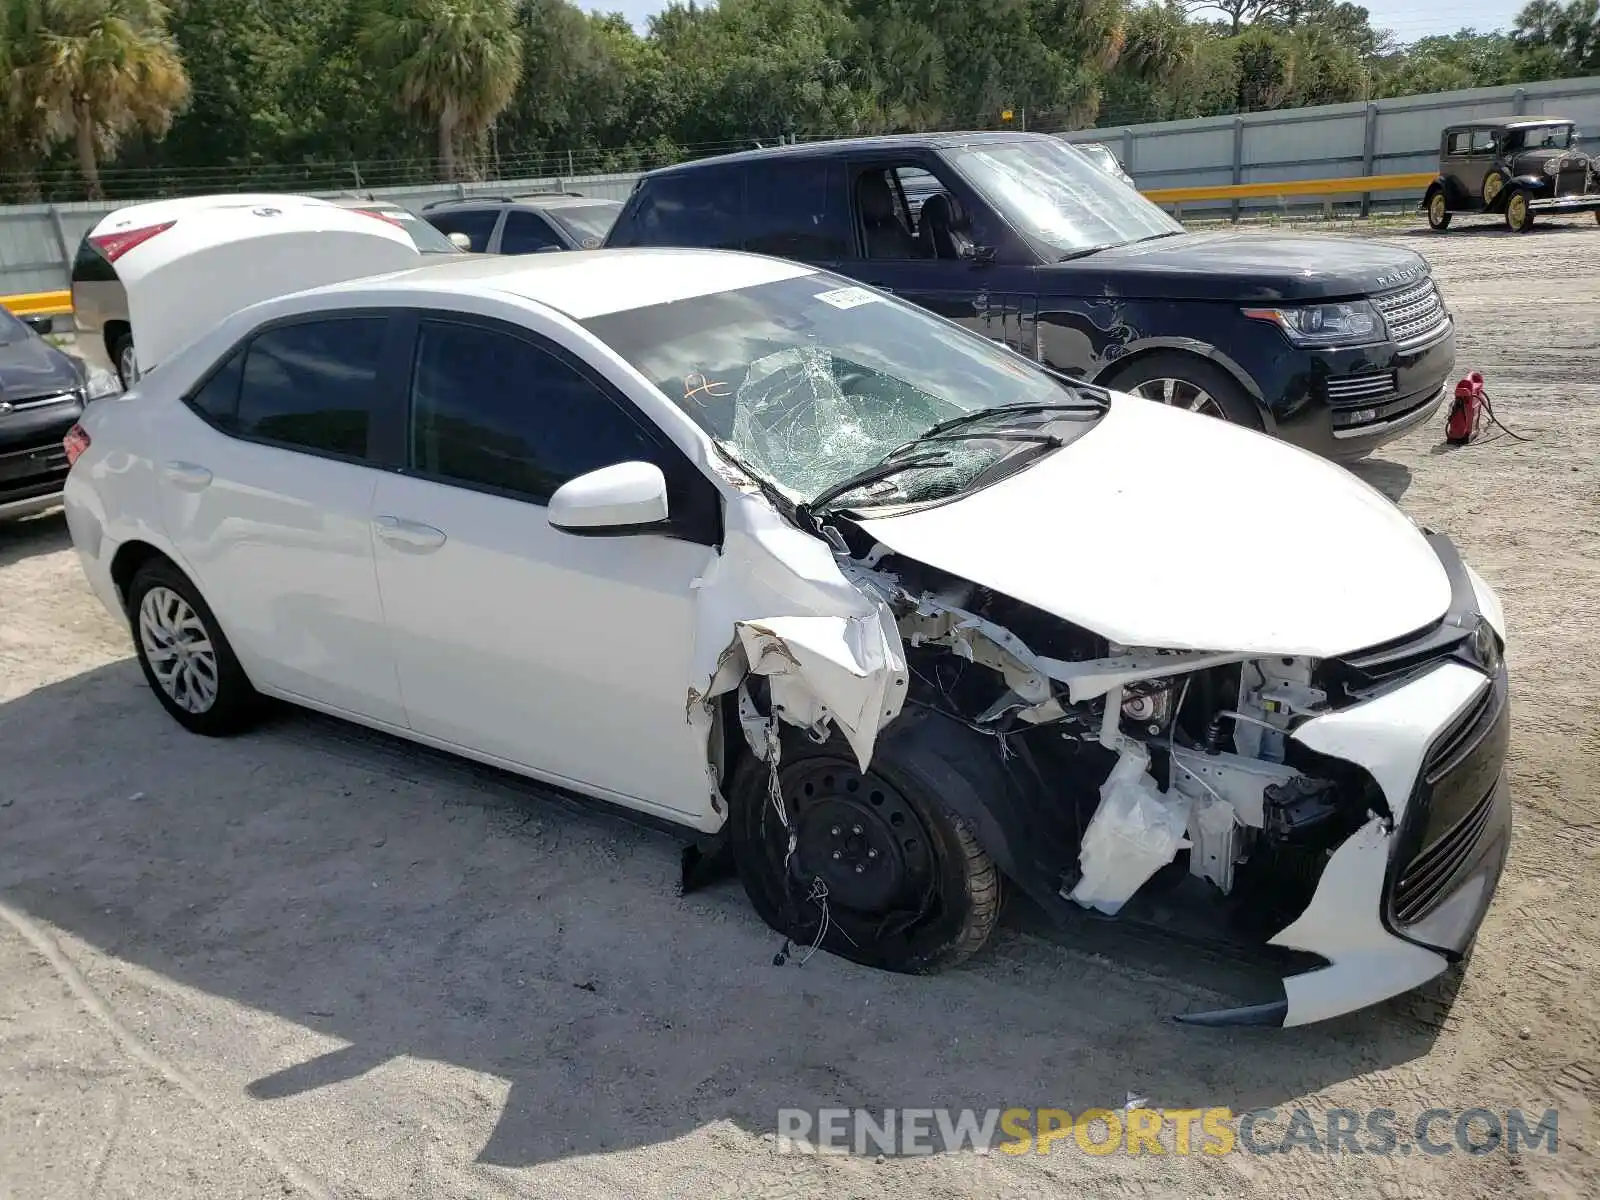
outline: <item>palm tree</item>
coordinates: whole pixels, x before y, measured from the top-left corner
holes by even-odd
[[[394,91],[402,108],[420,111],[436,124],[439,155],[447,181],[459,179],[458,153],[462,145],[474,145],[512,100],[521,77],[523,46],[513,0],[373,0],[363,19],[358,45]]]
[[[48,109],[45,102],[43,81],[47,73],[40,36],[41,0],[0,0],[0,176],[13,180],[9,188],[22,203],[39,199],[37,164],[47,150],[49,135]]]
[[[166,28],[167,8],[158,0],[42,0],[39,38],[42,51],[40,85],[49,113],[50,133],[56,137],[72,136],[89,199],[104,197],[98,170],[101,157],[113,155],[122,137],[138,129],[155,136],[163,136],[189,97],[189,82],[175,44]]]

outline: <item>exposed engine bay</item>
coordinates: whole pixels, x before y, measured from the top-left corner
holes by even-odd
[[[1121,648],[1004,596],[891,555],[845,573],[896,614],[910,676],[905,703],[935,710],[993,738],[997,753],[1038,797],[1030,822],[1031,867],[1014,864],[1031,892],[1047,883],[1057,896],[1111,917],[1159,873],[1170,883],[1174,867],[1213,886],[1221,895],[1255,897],[1255,917],[1279,925],[1305,907],[1327,854],[1385,805],[1381,793],[1362,770],[1293,745],[1287,736],[1297,720],[1329,710],[1310,659]]]

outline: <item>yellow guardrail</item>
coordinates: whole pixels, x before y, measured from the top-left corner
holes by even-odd
[[[1312,180],[1299,180],[1198,187],[1153,189],[1142,192],[1146,198],[1158,204],[1172,204],[1249,199],[1352,195],[1382,192],[1425,190],[1437,176],[1430,173],[1413,173]],[[1,296],[0,303],[16,315],[63,315],[73,311],[70,290]]]
[[[15,295],[0,297],[0,304],[7,308],[16,316],[55,315],[71,314],[72,310],[72,300],[70,291],[58,291]]]
[[[1296,180],[1216,186],[1145,190],[1144,196],[1157,204],[1179,204],[1203,201],[1348,195],[1396,191],[1423,191],[1438,177],[1432,173],[1410,173],[1315,180]]]

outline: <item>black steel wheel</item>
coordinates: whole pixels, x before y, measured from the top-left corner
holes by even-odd
[[[730,833],[740,877],[753,906],[769,926],[790,938],[800,952],[813,943],[854,962],[899,972],[925,973],[951,966],[971,956],[989,939],[999,912],[999,872],[963,822],[938,804],[932,780],[923,778],[917,761],[896,759],[892,746],[882,746],[866,773],[860,771],[849,748],[838,738],[820,746],[787,729],[777,776],[789,823],[787,830],[771,796],[769,767],[748,755],[738,768],[730,792]]]

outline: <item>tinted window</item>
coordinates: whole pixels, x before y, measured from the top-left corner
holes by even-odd
[[[365,458],[386,320],[380,317],[315,321],[285,326],[263,332],[252,341],[244,358],[242,383],[233,428],[240,434],[325,453],[354,458]]]
[[[607,244],[617,246],[654,245],[738,249],[741,241],[739,216],[743,205],[742,174],[732,169],[698,169],[646,180],[613,232]]]
[[[667,465],[655,441],[601,389],[568,363],[522,338],[489,328],[438,321],[424,321],[420,327],[412,394],[411,465],[431,476],[507,491],[545,502],[562,483],[589,471],[620,462],[642,460]]]
[[[73,282],[110,282],[118,280],[114,267],[92,244],[86,234],[80,245],[74,260],[71,277]]]
[[[842,172],[837,166],[818,159],[778,160],[745,173],[745,248],[758,253],[811,261],[828,261],[851,257],[849,216],[843,198]]]
[[[601,244],[620,213],[623,204],[615,201],[593,202],[547,207],[545,211],[548,216],[567,229],[584,248],[593,248]]]
[[[427,214],[426,220],[443,234],[463,233],[470,239],[472,252],[486,253],[495,227],[501,213],[497,208]]]
[[[189,404],[219,426],[230,429],[235,427],[245,356],[244,351],[235,351],[189,398]]]
[[[550,248],[565,249],[564,244],[541,216],[524,210],[509,211],[501,235],[499,253],[509,255],[527,254]]]

